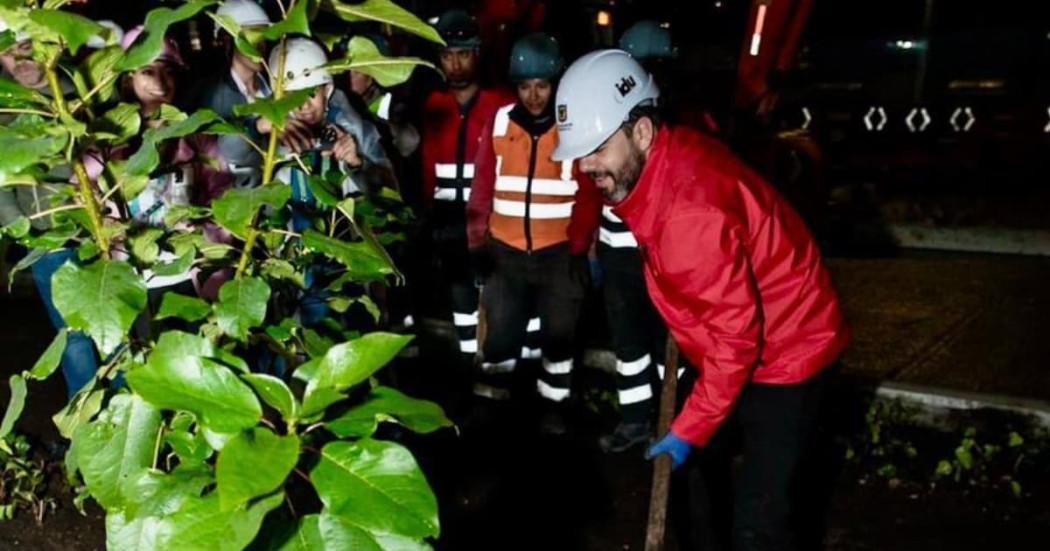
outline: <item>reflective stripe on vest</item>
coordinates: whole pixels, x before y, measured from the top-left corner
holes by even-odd
[[[568,224],[573,214],[574,200],[579,187],[573,176],[573,163],[569,161],[558,163],[549,159],[557,143],[557,134],[554,128],[535,139],[510,118],[514,104],[498,109],[493,122],[493,145],[496,155],[496,179],[494,185],[493,213],[490,219],[490,233],[498,241],[521,250],[537,250],[568,241]]]
[[[463,202],[469,201],[471,180],[474,176],[475,168],[472,163],[464,163],[462,167],[463,179],[457,179],[457,165],[453,163],[435,163],[434,167],[436,179],[436,184],[434,192],[434,199],[441,201],[458,201],[461,193]]]
[[[532,203],[530,207],[530,217],[541,220],[546,220],[571,217],[574,201],[559,203]],[[505,200],[496,198],[493,205],[494,212],[501,215],[522,218],[525,216],[525,203],[520,201]]]
[[[558,180],[539,178],[533,178],[532,183],[532,193],[544,195],[565,196],[574,197],[578,189],[578,184],[573,180]],[[527,177],[521,176],[508,176],[504,175],[498,177],[495,186],[496,191],[503,191],[524,193],[527,191],[528,181]]]

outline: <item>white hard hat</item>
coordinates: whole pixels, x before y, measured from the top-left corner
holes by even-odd
[[[328,61],[327,56],[321,46],[312,40],[304,38],[293,38],[286,41],[285,46],[286,52],[284,70],[284,89],[288,91],[297,91],[330,83],[334,80],[328,70],[324,68]],[[272,49],[269,59],[269,66],[271,71],[277,71],[279,67],[280,47]],[[272,75],[271,80],[272,86],[276,87],[276,75]]]
[[[86,43],[89,48],[98,49],[104,48],[109,44],[121,44],[125,34],[123,29],[116,23],[110,20],[100,20],[96,22],[110,31],[110,40],[105,40],[101,34],[90,37]]]
[[[620,50],[610,49],[592,52],[580,58],[571,65],[561,79],[556,96],[556,112],[559,143],[551,158],[556,161],[576,159],[590,154],[618,130],[633,108],[645,102],[655,103],[659,96],[659,90],[651,75],[644,70],[628,53]]]
[[[237,23],[241,27],[266,27],[273,23],[263,8],[255,2],[251,0],[226,0],[216,11],[216,15],[222,15],[227,16]],[[221,27],[216,26],[216,37],[221,31]]]

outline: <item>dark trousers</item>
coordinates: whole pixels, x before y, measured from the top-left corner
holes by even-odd
[[[603,294],[613,350],[617,358],[617,371],[616,380],[620,409],[623,421],[627,423],[640,423],[650,421],[653,413],[654,395],[652,385],[657,381],[657,365],[663,365],[667,329],[652,303],[645,283],[643,261],[637,248],[614,248],[599,244],[598,255],[604,275]]]
[[[804,508],[797,506],[807,483],[799,479],[800,466],[813,447],[822,399],[836,369],[830,368],[811,380],[798,385],[771,385],[749,384],[742,393],[734,412],[705,449],[697,450],[683,469],[675,475],[675,496],[676,518],[684,549],[717,550],[731,548],[735,550],[792,550],[798,548],[798,530]],[[743,454],[734,483],[730,484],[732,458],[738,450]],[[725,534],[723,528],[731,525],[731,534]],[[727,506],[731,494],[732,508]]]
[[[526,329],[534,310],[540,315],[540,348],[543,353],[543,365],[537,385],[540,396],[560,403],[569,396],[575,346],[574,339],[586,282],[576,280],[570,267],[571,257],[567,245],[559,245],[529,253],[495,242],[490,245],[495,269],[484,284],[483,299],[488,330],[483,347],[483,360],[474,390],[476,394],[493,398],[507,397],[509,375],[514,370],[526,339]]]
[[[478,294],[467,245],[465,223],[439,221],[433,232],[433,241],[440,278],[450,293],[454,324],[463,367],[469,369],[478,350],[477,336],[478,314]]]

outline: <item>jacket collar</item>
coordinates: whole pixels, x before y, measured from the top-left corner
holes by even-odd
[[[636,235],[647,233],[647,228],[651,225],[657,210],[651,207],[658,206],[664,191],[670,186],[671,182],[662,181],[662,170],[671,140],[671,130],[665,126],[657,131],[653,145],[635,187],[626,198],[613,208],[613,213],[625,222]]]

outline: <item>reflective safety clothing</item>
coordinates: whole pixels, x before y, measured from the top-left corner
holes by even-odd
[[[512,100],[507,92],[492,90],[480,90],[466,105],[460,106],[451,91],[434,91],[427,100],[424,114],[422,159],[423,163],[423,199],[429,203],[433,202],[436,210],[449,210],[452,217],[458,209],[458,218],[462,222],[464,215],[463,208],[469,197],[471,180],[474,176],[474,160],[483,129],[490,121],[499,107]],[[439,208],[440,203],[447,205],[456,205],[459,209]]]
[[[448,289],[452,303],[453,319],[457,334],[462,364],[472,366],[474,356],[478,351],[477,333],[478,317],[478,295],[468,253],[466,230],[466,202],[469,198],[471,181],[474,176],[474,160],[483,131],[499,107],[511,101],[509,94],[503,91],[481,90],[463,106],[459,105],[451,91],[437,91],[428,96],[423,124],[422,166],[423,182],[422,199],[431,209],[433,248],[439,269],[437,275],[443,289]]]
[[[809,380],[840,357],[850,336],[837,296],[814,239],[796,211],[763,179],[744,165],[720,142],[683,127],[659,129],[638,182],[626,199],[613,209],[635,236],[645,259],[647,285],[654,303],[686,357],[702,373],[671,429],[680,437],[698,446],[705,445],[732,409],[747,383],[790,385]]]
[[[553,113],[544,118],[533,117],[520,104],[511,104],[498,110],[487,132],[483,136],[475,166],[477,170],[468,207],[468,245],[473,249],[484,246],[487,234],[498,242],[521,251],[530,252],[569,242],[571,254],[584,254],[589,247],[598,222],[600,207],[600,193],[589,178],[575,169],[572,161],[556,162],[549,159],[559,140],[553,124]]]

